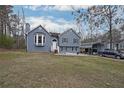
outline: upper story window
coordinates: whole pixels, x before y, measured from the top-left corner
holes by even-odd
[[[34,37],[34,42],[36,46],[43,46],[45,42],[45,35],[40,33],[37,33]]]
[[[68,43],[68,38],[62,38],[62,43]]]
[[[74,37],[73,42],[74,43],[78,43],[79,42],[77,38],[76,40]]]

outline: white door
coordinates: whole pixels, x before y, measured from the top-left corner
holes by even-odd
[[[57,42],[55,41],[54,40],[52,46],[53,44],[52,48],[53,46],[53,51],[57,49]]]

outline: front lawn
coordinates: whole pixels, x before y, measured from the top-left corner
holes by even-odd
[[[23,51],[4,51],[0,52],[0,87],[82,87],[124,87],[124,60],[119,60],[108,58],[92,56],[82,56],[78,57],[56,56],[52,54],[44,53],[27,53]]]

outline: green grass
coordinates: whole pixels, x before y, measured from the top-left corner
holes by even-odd
[[[82,87],[124,87],[124,60],[119,60],[108,58],[92,56],[73,57],[61,56],[56,56],[52,54],[44,53],[27,53],[23,51],[7,51],[3,52],[0,52],[0,87]]]

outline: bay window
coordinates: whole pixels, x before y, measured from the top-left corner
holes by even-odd
[[[38,33],[34,36],[34,42],[36,46],[43,46],[45,42],[45,38],[44,34]]]

